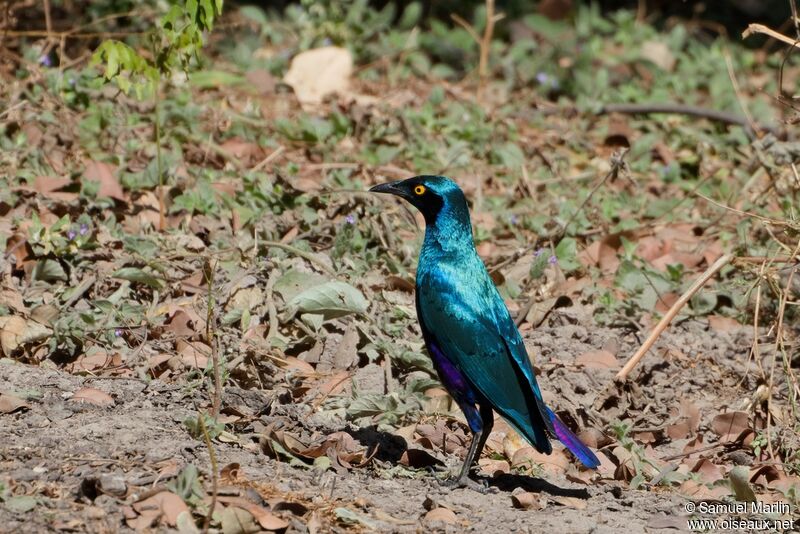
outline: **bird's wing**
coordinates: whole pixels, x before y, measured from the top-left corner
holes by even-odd
[[[541,452],[549,453],[551,449],[546,430],[557,436],[549,410],[545,406],[521,337],[502,300],[488,275],[470,277],[469,283],[465,283],[463,273],[443,267],[427,274],[417,288],[419,320],[426,334],[439,346],[446,357],[459,368],[473,387],[505,418]]]

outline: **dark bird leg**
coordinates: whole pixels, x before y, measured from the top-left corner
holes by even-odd
[[[468,452],[459,475],[457,478],[447,482],[447,485],[454,488],[461,487],[471,487],[479,491],[485,491],[487,487],[475,485],[469,478],[469,474],[472,466],[476,458],[479,458],[490,433],[493,427],[494,417],[491,406],[487,402],[479,403],[479,414],[473,405],[466,409],[462,407],[468,419],[473,435]],[[468,417],[471,415],[479,415],[479,417]]]

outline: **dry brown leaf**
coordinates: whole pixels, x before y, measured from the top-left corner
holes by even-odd
[[[733,318],[721,316],[713,315],[708,317],[709,327],[716,332],[729,332],[738,330],[742,328],[742,325]]]
[[[71,184],[71,179],[67,178],[61,178],[46,176],[37,176],[34,181],[33,186],[36,191],[46,196],[50,193],[57,191]]]
[[[661,41],[650,40],[643,42],[639,50],[640,57],[651,62],[663,70],[669,72],[673,70],[677,60],[667,44]]]
[[[697,501],[704,500],[718,500],[731,494],[731,489],[726,485],[720,485],[709,488],[703,483],[689,479],[682,483],[679,490],[681,494]]]
[[[187,367],[199,369],[206,369],[212,352],[210,347],[203,342],[195,341],[188,342],[180,339],[176,343],[176,347],[179,353],[181,361]]]
[[[525,321],[534,327],[538,327],[544,320],[556,304],[560,297],[551,297],[534,303],[531,307],[527,314],[526,313]]]
[[[75,392],[69,400],[77,402],[83,402],[100,406],[110,406],[114,404],[114,399],[107,393],[95,388],[85,387]]]
[[[244,510],[251,514],[258,523],[263,529],[271,531],[282,530],[288,528],[288,522],[268,510],[264,507],[250,501],[242,497],[234,496],[218,496],[219,502],[233,506]],[[230,464],[234,466],[239,464]]]
[[[220,470],[220,477],[225,480],[230,481],[235,481],[238,476],[240,465],[239,463],[234,462],[226,465]]]
[[[544,471],[555,474],[564,473],[570,464],[570,460],[566,455],[563,450],[555,450],[549,455],[538,452],[532,447],[528,446],[522,448],[515,452],[511,460],[512,466],[516,468],[540,464]]]
[[[18,316],[0,317],[0,344],[3,354],[10,357],[15,350],[21,345],[24,334],[27,328],[27,321],[22,317]]]
[[[344,48],[330,46],[314,49],[299,53],[293,58],[288,71],[284,77],[284,81],[292,87],[300,103],[305,106],[320,104],[325,97],[334,93],[343,93],[348,90],[349,80],[353,67],[353,61],[351,53]]]
[[[732,412],[728,412],[717,415],[711,422],[711,429],[724,441],[731,441],[735,439],[744,431],[749,429],[749,415],[745,412],[736,411]]]
[[[702,434],[698,434],[697,436],[688,442],[686,444],[683,448],[682,453],[689,453],[700,449],[704,447],[703,437]]]
[[[332,357],[332,365],[334,369],[341,369],[345,370],[349,369],[358,362],[358,356],[357,351],[359,339],[359,334],[355,323],[351,322],[348,326]]]
[[[547,504],[547,498],[539,493],[531,492],[519,492],[521,493],[512,494],[511,499],[514,507],[526,510],[541,510],[545,508]]]
[[[508,462],[504,460],[498,460],[486,458],[481,458],[478,462],[481,473],[485,476],[496,477],[502,474],[510,472],[510,466]]]
[[[697,473],[699,474],[702,481],[707,484],[712,483],[725,478],[723,470],[721,467],[715,464],[708,459],[700,459],[691,468],[690,472]]]
[[[787,481],[792,482],[783,470],[774,465],[763,465],[752,470],[749,479],[751,483],[758,484],[768,488],[780,490],[787,487]],[[789,483],[788,487],[792,487]]]
[[[314,368],[308,363],[295,357],[287,356],[283,358],[286,362],[285,367],[288,369],[298,371],[305,373],[312,374],[315,372]]]
[[[687,270],[692,269],[700,264],[703,260],[703,256],[700,254],[689,254],[676,251],[672,251],[651,261],[651,265],[655,268],[661,271],[667,271],[667,266],[669,265],[682,264]]]
[[[99,182],[98,197],[108,197],[125,202],[127,200],[123,190],[118,180],[115,175],[117,167],[107,163],[94,161],[90,161],[86,166],[83,176],[84,180],[90,181]]]
[[[601,431],[599,429],[592,427],[585,427],[578,434],[579,439],[590,448],[594,449],[598,449],[612,442],[612,440]]]
[[[141,515],[152,518],[150,524],[152,524],[152,519],[160,517],[168,526],[176,527],[178,515],[182,512],[190,513],[189,508],[179,496],[169,491],[163,491],[137,502],[132,505],[132,508]]]
[[[596,241],[591,244],[585,249],[579,253],[578,259],[585,267],[596,266],[606,273],[612,273],[616,271],[620,263],[614,243],[615,239],[604,238],[604,239]]]
[[[431,510],[425,514],[424,519],[425,522],[443,522],[449,524],[455,524],[457,521],[457,516],[452,510],[443,507],[439,507]]]
[[[605,146],[612,146],[629,147],[636,132],[630,126],[628,117],[622,114],[616,113],[612,113],[608,119],[609,123],[607,133],[604,139]]]
[[[339,371],[333,375],[325,382],[317,387],[317,390],[323,395],[327,396],[341,392],[351,383],[351,374],[347,371]]]
[[[118,367],[122,365],[122,356],[118,353],[111,354],[100,348],[92,347],[97,350],[91,350],[77,358],[73,364],[67,367],[70,373],[95,372],[110,367]]]
[[[232,138],[223,142],[220,146],[224,153],[231,157],[240,160],[245,166],[251,166],[264,158],[264,150],[256,143],[247,141],[240,138]]]
[[[599,350],[597,351],[591,351],[583,353],[576,358],[576,364],[581,365],[587,368],[604,369],[614,369],[620,366],[616,357],[611,353],[605,350]]]
[[[673,440],[676,440],[686,438],[689,434],[690,430],[688,422],[684,421],[678,423],[667,426],[666,430],[667,436]]]
[[[414,283],[410,281],[405,278],[394,275],[386,276],[386,287],[389,289],[407,292],[408,293],[414,293]]]
[[[21,409],[28,409],[31,407],[24,400],[16,396],[6,393],[0,393],[0,414],[8,414]]]
[[[172,333],[177,338],[189,338],[195,335],[196,331],[194,322],[192,316],[182,309],[177,309],[165,325],[165,330]]]

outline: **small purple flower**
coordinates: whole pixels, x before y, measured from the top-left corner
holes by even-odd
[[[535,76],[536,81],[541,85],[546,85],[550,83],[550,77],[547,73],[539,71]]]
[[[70,241],[74,240],[77,235],[77,234],[74,229],[73,231],[72,229],[67,232],[67,237],[69,241]]]
[[[88,232],[89,228],[87,224],[84,223],[80,225],[80,227],[79,232],[81,236],[85,236]]]
[[[40,64],[46,67],[52,67],[53,63],[51,58],[49,54],[42,54],[39,58],[39,64]]]
[[[331,39],[328,37],[327,37],[322,40],[322,46],[330,46],[333,44]]]
[[[555,255],[551,255],[548,260],[548,263],[551,265],[556,265],[558,262],[558,260],[556,256]]]
[[[538,249],[534,252],[534,257],[538,258],[539,257],[544,253],[544,249],[542,248]]]
[[[518,219],[516,215],[512,214],[509,218],[509,222],[511,225],[515,225],[518,223]]]
[[[348,225],[354,225],[356,220],[354,215],[351,214],[346,216],[345,220]]]
[[[75,86],[77,82],[75,78],[73,77],[71,77],[68,81],[69,85],[73,87]]]
[[[122,329],[118,328],[114,330],[114,333],[115,337],[121,337],[123,333]]]

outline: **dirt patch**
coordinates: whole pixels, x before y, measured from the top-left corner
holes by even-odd
[[[320,470],[295,467],[267,456],[259,444],[260,432],[280,422],[294,433],[317,437],[347,429],[358,444],[368,447],[383,433],[355,428],[343,420],[310,418],[300,407],[281,403],[274,391],[245,390],[228,387],[224,405],[251,413],[250,422],[237,433],[238,443],[214,442],[217,465],[239,464],[234,478],[220,482],[221,495],[241,492],[287,521],[289,532],[363,529],[387,532],[412,532],[433,527],[449,532],[471,531],[540,532],[550,529],[573,532],[642,531],[649,527],[681,527],[685,497],[667,488],[634,489],[614,474],[615,453],[611,444],[600,451],[611,467],[583,480],[574,476],[575,468],[560,472],[547,471],[538,478],[504,471],[489,480],[486,495],[467,489],[448,490],[424,470],[396,470],[388,446],[362,468]],[[210,491],[210,458],[204,441],[191,436],[182,422],[198,413],[195,407],[207,403],[206,393],[188,384],[169,384],[156,380],[83,377],[2,360],[0,389],[25,398],[29,407],[1,416],[5,439],[0,452],[0,479],[13,496],[33,498],[0,507],[0,519],[4,532],[74,530],[97,532],[130,530],[131,505],[174,479],[190,463],[200,468],[206,492]],[[681,439],[654,440],[646,445],[655,459],[679,453],[697,433],[709,435],[714,416],[746,398],[754,386],[743,376],[750,340],[747,331],[715,333],[698,321],[667,333],[638,371],[632,390],[607,389],[615,370],[576,364],[584,353],[604,346],[621,359],[637,346],[636,335],[622,330],[574,325],[544,327],[529,337],[529,348],[536,353],[541,385],[554,408],[584,428],[592,426],[608,434],[606,420],[625,418],[635,411],[631,434],[658,433],[681,418],[681,402],[695,405],[700,413],[696,433]],[[74,400],[75,393],[88,390],[109,394],[111,403]],[[434,446],[429,453],[454,470],[461,459]],[[534,494],[532,509],[514,507],[521,493]],[[708,458],[734,452],[728,447],[702,454]],[[275,502],[299,503],[295,508],[274,506]]]

